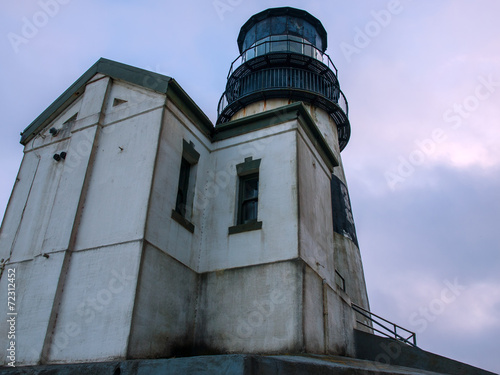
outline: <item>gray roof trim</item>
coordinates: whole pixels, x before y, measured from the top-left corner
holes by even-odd
[[[219,141],[282,123],[293,120],[297,120],[302,126],[306,133],[313,143],[323,159],[331,169],[339,164],[338,160],[328,145],[313,119],[302,102],[296,102],[285,106],[255,114],[217,125],[212,141]]]
[[[167,93],[167,97],[184,113],[205,136],[211,139],[214,131],[214,126],[212,122],[191,98],[182,88],[175,79],[172,79],[169,84],[169,88]]]
[[[51,121],[59,115],[78,98],[83,94],[86,83],[94,76],[99,73],[104,75],[149,89],[160,93],[167,94],[170,83],[173,83],[177,96],[185,102],[190,111],[206,132],[210,133],[214,127],[208,118],[194,102],[171,77],[117,62],[103,58],[101,58],[79,78],[26,128],[21,134],[21,138],[20,143],[25,145],[40,131]]]

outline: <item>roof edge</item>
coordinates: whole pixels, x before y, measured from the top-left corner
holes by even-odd
[[[240,29],[237,39],[237,43],[241,54],[242,52],[242,46],[246,33],[257,23],[267,18],[274,16],[289,15],[301,18],[312,24],[316,28],[322,39],[323,45],[323,53],[327,48],[327,32],[320,20],[308,12],[304,10],[292,7],[277,7],[275,8],[269,8],[251,16]]]
[[[53,120],[58,116],[69,106],[83,94],[85,85],[92,77],[99,73],[103,74],[112,78],[120,80],[146,88],[163,94],[167,94],[170,83],[174,83],[173,88],[179,97],[186,101],[191,114],[201,123],[205,131],[210,134],[213,129],[213,125],[206,115],[194,102],[173,78],[160,74],[104,58],[101,58],[82,75],[50,105],[21,133],[21,138],[20,143],[26,145],[49,122]]]
[[[170,82],[168,91],[167,92],[167,97],[174,102],[179,109],[188,117],[193,121],[194,125],[210,139],[211,139],[215,129],[213,124],[206,114],[201,109],[196,103],[184,90],[176,80],[172,78]]]

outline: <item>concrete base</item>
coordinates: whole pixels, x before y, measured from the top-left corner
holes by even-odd
[[[425,351],[417,347],[407,345],[395,340],[378,336],[358,330],[354,330],[355,343],[356,349],[356,357],[376,363],[380,362],[396,366],[404,366],[410,368],[434,371],[438,373],[458,375],[495,375],[497,374],[477,368],[473,366]]]
[[[426,375],[437,375],[438,373],[398,366],[383,364],[378,362],[335,356],[306,355],[302,356],[265,356],[236,354],[234,355],[221,355],[149,360],[134,360],[118,362],[48,365],[13,368],[1,368],[0,373],[7,375],[21,374],[32,375],[71,375],[75,374],[86,375],[176,375],[180,374],[203,375],[269,375],[273,374],[304,375],[308,374],[321,375],[373,375],[377,374]]]

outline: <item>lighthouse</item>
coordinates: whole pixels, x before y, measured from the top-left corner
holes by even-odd
[[[240,55],[230,64],[226,85],[218,105],[217,121],[214,125],[174,78],[102,58],[87,70],[21,133],[24,155],[0,231],[0,300],[7,301],[14,291],[16,298],[14,305],[2,304],[0,314],[16,317],[0,325],[0,346],[15,354],[1,357],[2,365],[33,366],[34,373],[92,373],[132,375],[162,370],[166,373],[185,373],[201,369],[207,374],[232,374],[317,373],[319,368],[334,374],[338,366],[351,367],[370,373],[392,373],[391,363],[426,369],[469,369],[450,360],[444,361],[414,347],[395,324],[392,339],[375,336],[375,318],[370,312],[358,242],[341,155],[351,135],[347,101],[340,87],[338,72],[327,52],[327,33],[319,20],[304,10],[285,7],[268,9],[251,17],[242,27],[237,40]]]
[[[132,358],[152,358],[194,353],[285,353],[296,352],[354,354],[353,330],[357,322],[350,303],[369,309],[363,273],[340,153],[349,140],[350,130],[347,107],[334,64],[326,53],[327,33],[319,21],[307,12],[291,8],[273,8],[252,16],[243,26],[237,40],[240,54],[230,66],[226,89],[220,101],[215,127],[174,79],[102,58],[85,73],[21,134],[25,154],[1,230],[0,247],[5,264],[18,270],[20,295],[18,363],[27,364],[101,361]]]

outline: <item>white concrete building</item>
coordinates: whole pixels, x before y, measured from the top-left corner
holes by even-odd
[[[351,302],[369,309],[361,262],[340,155],[349,138],[350,127],[334,67],[326,54],[326,33],[319,21],[304,11],[280,7],[254,15],[242,28],[238,41],[242,55],[233,70],[219,108],[219,119],[215,127],[174,79],[102,58],[90,68],[22,133],[24,156],[0,231],[0,257],[4,268],[16,268],[17,313],[17,364],[94,362],[116,359],[168,357],[188,353],[327,353],[354,356],[354,332],[356,321]],[[0,347],[8,346],[8,324],[0,324]],[[7,277],[0,278],[0,300],[7,301]],[[6,304],[1,304],[0,314],[7,315]]]

